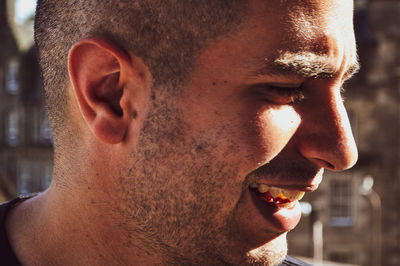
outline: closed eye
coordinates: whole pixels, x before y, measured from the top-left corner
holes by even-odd
[[[300,86],[296,86],[292,87],[267,84],[259,84],[255,86],[256,91],[262,98],[262,99],[274,104],[282,105],[287,104],[293,104],[302,101],[304,98],[303,90]]]

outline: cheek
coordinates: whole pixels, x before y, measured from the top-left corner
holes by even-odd
[[[255,150],[258,156],[257,161],[258,164],[264,164],[274,158],[284,148],[295,133],[301,122],[300,115],[290,106],[280,106],[282,107],[265,109],[257,115],[255,126]]]

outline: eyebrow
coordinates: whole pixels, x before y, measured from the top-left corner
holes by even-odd
[[[311,78],[330,79],[336,77],[340,74],[339,69],[335,66],[329,63],[327,57],[322,55],[318,55],[314,53],[307,52],[303,53],[286,53],[275,59],[270,61],[266,59],[261,68],[253,72],[252,75],[257,76],[269,75],[278,76],[297,76],[305,78]],[[343,76],[343,81],[350,79],[361,68],[356,57],[347,68]]]

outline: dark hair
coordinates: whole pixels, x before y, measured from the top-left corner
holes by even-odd
[[[91,36],[104,36],[112,40],[118,45],[127,50],[134,52],[136,56],[140,57],[149,68],[153,77],[153,87],[161,87],[172,88],[181,86],[193,68],[197,54],[211,42],[221,36],[234,31],[240,23],[246,10],[246,1],[239,0],[98,0],[38,0],[35,24],[35,41],[38,48],[44,83],[46,105],[55,137],[63,129],[67,97],[64,92],[68,84],[67,58],[68,52],[72,45],[81,39]]]

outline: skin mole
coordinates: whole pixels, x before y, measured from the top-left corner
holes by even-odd
[[[133,110],[132,113],[132,118],[135,118],[133,119],[137,118],[138,113],[137,110]]]

